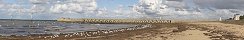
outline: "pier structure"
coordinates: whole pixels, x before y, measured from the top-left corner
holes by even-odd
[[[157,19],[106,19],[92,18],[78,18],[80,19],[74,18],[61,18],[56,21],[62,22],[75,23],[87,23],[100,24],[138,24],[136,23],[141,24],[139,23],[144,24],[148,24],[161,23],[171,23],[171,20],[167,20]]]

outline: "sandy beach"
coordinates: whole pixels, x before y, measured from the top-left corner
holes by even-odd
[[[228,24],[217,22],[190,22],[188,23],[180,23],[164,24],[153,24],[154,27],[140,30],[130,31],[119,33],[119,35],[111,36],[106,37],[102,38],[88,39],[91,40],[242,40],[244,39],[243,34],[244,34],[242,30],[243,30],[244,25]]]
[[[139,26],[131,28],[124,28],[120,29],[106,30],[93,31],[85,32],[76,33],[68,34],[53,35],[37,36],[38,35],[25,36],[21,37],[19,36],[1,37],[1,39],[6,40],[243,40],[244,38],[244,31],[241,30],[244,30],[244,25],[228,24],[223,23],[219,22],[183,22],[181,23],[177,23],[159,24],[146,24],[151,26],[146,27],[141,27]],[[76,36],[83,33],[84,35],[84,33],[87,35],[81,36]],[[97,33],[94,33],[95,32]]]

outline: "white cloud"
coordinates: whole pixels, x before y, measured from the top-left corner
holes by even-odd
[[[94,0],[66,0],[68,1],[64,1],[64,3],[56,4],[53,5],[55,6],[51,6],[50,11],[54,13],[78,13],[91,12],[97,9],[96,1]]]
[[[49,0],[30,0],[28,1],[35,4],[39,4],[48,3]]]
[[[25,1],[23,0],[23,1],[16,3],[11,4],[7,3],[6,4],[2,4],[2,1],[0,5],[1,11],[0,9],[1,14],[11,14],[11,13],[15,14],[21,17],[17,17],[15,18],[31,19],[26,16],[31,16],[28,14],[33,13],[34,17],[36,17],[36,19],[41,19],[46,16],[44,15],[50,15],[46,17],[50,17],[47,19],[56,19],[62,17],[86,17],[86,15],[92,15],[88,13],[96,14],[95,13],[95,12],[97,9],[97,5],[95,0],[25,0]],[[59,14],[54,14],[56,13],[61,13]],[[3,17],[7,17],[9,16],[5,16]],[[25,3],[28,2],[30,3]],[[45,17],[44,19],[46,19]],[[69,14],[66,14],[67,13]],[[73,16],[70,16],[71,15]]]
[[[0,5],[1,11],[0,9],[0,14],[9,13],[13,13],[20,16],[16,18],[24,18],[29,17],[28,14],[31,13],[37,13],[33,16],[41,19],[45,19],[45,17],[50,17],[47,19],[55,19],[61,17],[81,18],[90,18],[88,17],[98,18],[102,17],[109,18],[139,18],[144,16],[145,17],[149,17],[153,18],[160,17],[167,19],[199,19],[197,18],[204,19],[215,19],[221,17],[228,18],[232,16],[234,15],[232,14],[238,13],[242,14],[244,13],[242,9],[243,9],[242,5],[243,3],[242,1],[234,0],[210,0],[175,0],[171,1],[165,0],[139,0],[139,3],[132,8],[128,10],[128,9],[122,9],[125,8],[127,7],[125,6],[120,7],[122,8],[121,10],[120,8],[110,11],[112,10],[107,10],[106,8],[102,9],[103,8],[98,8],[97,5],[96,0],[29,0],[28,2],[32,3],[31,4],[27,4],[25,2],[27,1],[21,1],[21,3],[25,3],[26,4],[17,4],[19,3],[13,4],[5,4],[0,0]],[[23,14],[18,14],[18,13],[22,13]],[[9,16],[5,16],[3,17],[7,17]],[[223,4],[228,3],[225,5]],[[239,3],[241,4],[236,4]]]
[[[173,1],[157,0],[152,1],[150,0],[139,0],[139,4],[138,5],[134,7],[134,11],[135,10],[139,13],[143,14],[148,17],[154,18],[157,17],[161,17],[167,19],[218,19],[219,17],[228,18],[229,18],[235,14],[237,14],[230,11],[233,10],[233,9],[219,9],[214,7],[203,7],[195,2],[198,0],[189,0]],[[239,10],[240,9],[234,9],[235,10]],[[239,13],[240,12],[244,12],[240,10]],[[240,13],[238,14],[242,14],[244,13]]]

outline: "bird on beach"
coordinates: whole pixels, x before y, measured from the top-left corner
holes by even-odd
[[[46,38],[48,37],[43,37]]]
[[[113,33],[113,31],[109,31],[109,33]]]
[[[50,36],[50,38],[55,38],[52,36]]]
[[[87,34],[87,36],[92,36],[88,34]]]
[[[54,35],[54,37],[59,37],[59,35]]]
[[[68,35],[65,35],[66,38]]]
[[[41,36],[38,36],[38,38],[41,38]]]
[[[93,34],[97,34],[97,32],[93,32],[92,34],[95,35]]]
[[[103,33],[107,34],[108,32],[107,31],[103,31]]]
[[[74,35],[69,35],[69,37],[72,37]]]

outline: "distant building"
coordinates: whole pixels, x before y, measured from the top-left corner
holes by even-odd
[[[240,16],[242,15],[239,14],[235,14],[233,18],[233,20],[240,20]]]
[[[220,16],[219,21],[222,21],[222,17],[221,18]]]

